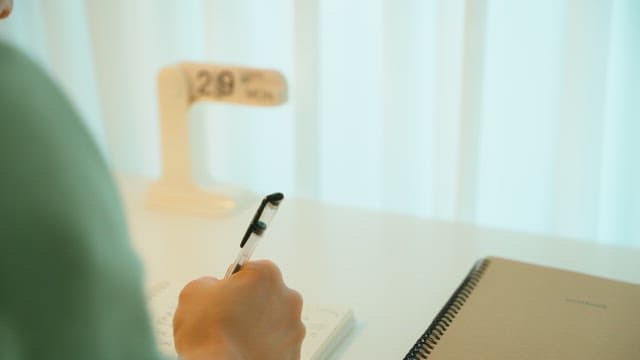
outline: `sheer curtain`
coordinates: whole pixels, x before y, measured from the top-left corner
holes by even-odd
[[[155,177],[160,171],[155,75],[161,67],[186,60],[280,69],[290,84],[290,102],[276,108],[250,108],[221,104],[197,104],[191,111],[191,131],[199,165],[195,175],[238,184],[260,193],[278,189],[293,195],[331,203],[515,230],[575,237],[594,241],[640,246],[640,144],[640,41],[640,2],[633,0],[563,0],[516,1],[504,0],[323,0],[80,1],[17,0],[11,19],[0,23],[0,37],[24,49],[56,78],[73,101],[115,169]]]

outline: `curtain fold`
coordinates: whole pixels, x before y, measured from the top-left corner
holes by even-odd
[[[155,77],[160,68],[186,60],[277,69],[287,77],[290,102],[280,107],[262,108],[210,103],[196,105],[189,111],[195,179],[237,184],[259,193],[277,191],[331,203],[521,231],[573,237],[602,242],[640,246],[640,163],[634,155],[640,151],[640,107],[637,100],[640,89],[640,4],[634,0],[542,0],[538,1],[474,0],[282,0],[267,2],[255,0],[123,1],[71,1],[17,0],[11,18],[0,23],[0,38],[18,45],[53,75],[73,102],[115,169],[156,178],[160,173]]]

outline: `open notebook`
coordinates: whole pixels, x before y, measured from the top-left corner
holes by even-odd
[[[353,327],[354,321],[352,309],[335,306],[305,305],[302,314],[302,320],[306,328],[306,335],[302,345],[301,360],[319,360],[326,359]],[[167,281],[163,281],[150,287],[147,293],[147,298],[157,342],[161,352],[167,355],[177,356],[174,350],[172,320],[177,304],[177,300],[180,288]]]

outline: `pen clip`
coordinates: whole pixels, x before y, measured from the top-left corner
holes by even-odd
[[[267,222],[260,220],[267,205],[275,211],[278,207],[284,196],[283,194],[278,192],[268,195],[264,197],[245,233],[242,239],[240,245],[242,249],[250,237],[252,233],[254,233],[259,236],[261,236],[268,226]]]

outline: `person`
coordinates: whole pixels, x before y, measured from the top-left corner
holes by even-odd
[[[99,360],[104,359],[160,359],[149,322],[142,283],[142,268],[130,244],[118,194],[104,160],[70,103],[50,78],[25,55],[8,45],[0,43],[0,108],[2,112],[0,123],[0,359],[24,360],[31,359]],[[205,277],[191,281],[182,291],[174,318],[174,336],[176,351],[182,359],[298,359],[305,330],[300,318],[302,297],[285,285],[278,267],[272,261],[251,261],[228,280]],[[7,16],[11,10],[11,1],[0,0],[0,14]]]

